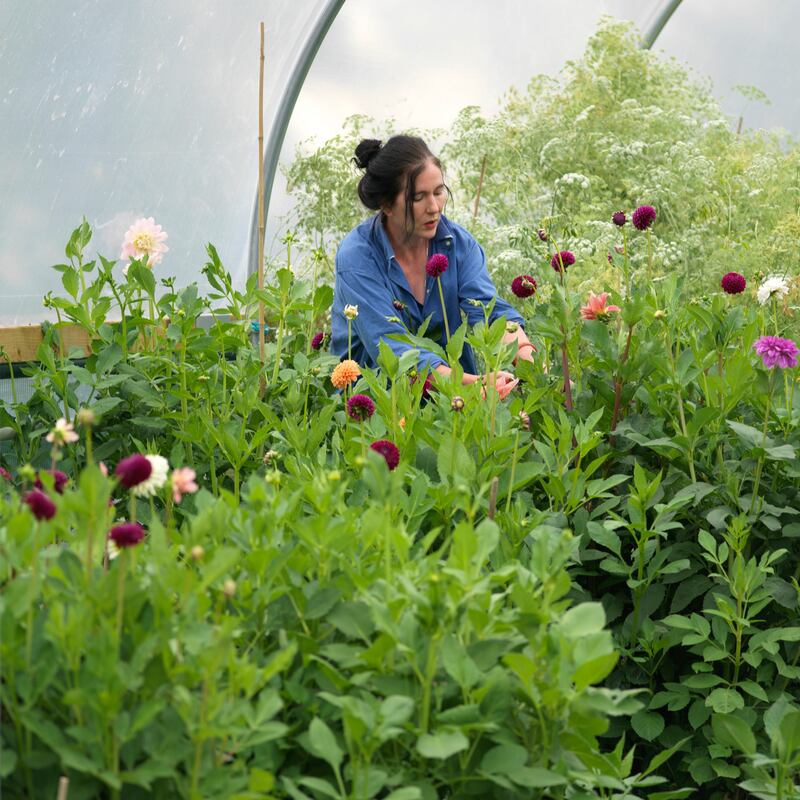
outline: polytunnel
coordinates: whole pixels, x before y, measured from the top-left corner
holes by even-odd
[[[777,101],[771,111],[752,103],[744,122],[799,130],[798,94],[793,88],[794,48],[771,47],[769,39],[750,35],[766,24],[757,9],[719,2],[610,0],[561,4],[517,1],[426,4],[417,0],[392,8],[359,0],[319,0],[224,3],[213,0],[199,2],[116,4],[103,0],[57,5],[42,1],[6,3],[0,42],[0,91],[3,124],[0,128],[0,179],[3,187],[0,237],[5,249],[0,271],[0,323],[11,326],[43,319],[42,295],[60,289],[59,275],[49,267],[63,260],[63,244],[85,214],[95,233],[92,247],[109,258],[118,258],[123,233],[134,218],[154,216],[169,234],[168,272],[181,284],[199,279],[206,241],[214,243],[238,285],[254,267],[257,164],[258,25],[266,25],[265,110],[267,195],[273,187],[267,249],[275,247],[283,215],[291,209],[276,163],[286,163],[300,140],[334,135],[348,114],[366,113],[380,120],[391,116],[403,127],[446,127],[460,108],[473,103],[491,107],[510,85],[523,86],[534,73],[556,74],[567,59],[577,57],[601,13],[633,20],[646,35],[661,34],[656,46],[696,66],[700,75],[710,75],[724,95],[736,84],[756,83]],[[772,3],[774,30],[791,31],[798,15],[791,1]],[[728,109],[734,121],[746,103],[734,96]]]

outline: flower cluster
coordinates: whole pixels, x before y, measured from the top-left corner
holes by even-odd
[[[745,291],[746,285],[746,280],[743,275],[735,272],[729,272],[722,277],[720,284],[722,289],[728,294],[739,294]]]
[[[115,474],[122,486],[130,490],[135,496],[148,497],[152,496],[165,485],[169,471],[169,465],[166,459],[159,455],[148,455],[134,454],[122,460],[117,466]]]
[[[109,539],[113,542],[116,547],[120,549],[133,547],[141,542],[145,535],[144,529],[140,524],[133,522],[127,522],[112,527],[109,533]]]
[[[23,499],[30,509],[36,519],[41,521],[52,519],[56,512],[56,505],[45,492],[35,489],[25,494]]]
[[[354,394],[347,400],[347,413],[350,418],[360,422],[365,421],[372,417],[375,411],[375,405],[371,398],[363,394]]]
[[[399,465],[400,455],[399,450],[393,442],[386,440],[378,440],[370,444],[371,449],[383,456],[390,471],[395,469]]]
[[[322,331],[316,334],[312,339],[310,345],[313,350],[320,350],[326,344],[328,337],[328,332]]]
[[[632,225],[638,230],[643,231],[651,227],[655,220],[657,215],[654,207],[649,205],[641,205],[632,213]]]

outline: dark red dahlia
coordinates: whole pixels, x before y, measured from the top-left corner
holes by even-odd
[[[746,280],[744,276],[735,272],[729,272],[722,277],[721,282],[721,286],[724,291],[729,294],[738,294],[743,292],[746,287]]]
[[[152,465],[148,459],[143,455],[139,454],[134,454],[122,460],[117,466],[115,470],[115,474],[119,479],[122,486],[129,489],[143,482],[149,478],[152,472]]]
[[[539,239],[544,242],[548,241],[548,236],[547,232],[543,229],[539,229],[537,233]]]
[[[644,231],[652,225],[657,216],[655,208],[649,205],[642,205],[635,210],[632,215],[632,224],[637,230]]]
[[[514,278],[511,285],[511,289],[514,295],[520,298],[526,298],[535,294],[537,289],[537,284],[534,278],[528,275],[522,275]]]
[[[567,250],[554,254],[550,263],[552,268],[557,272],[562,272],[562,264],[564,270],[575,263],[575,255],[570,251]]]
[[[612,216],[612,222],[616,225],[620,227],[625,226],[627,219],[625,213],[621,211],[616,211]]]
[[[140,524],[133,522],[118,524],[110,529],[109,538],[115,543],[118,548],[125,548],[132,547],[140,543],[145,536],[145,532],[143,528]]]
[[[395,469],[399,463],[400,457],[399,451],[395,444],[387,440],[379,440],[372,443],[369,447],[374,451],[380,453],[385,459],[388,467],[390,471]]]
[[[326,337],[326,332],[318,332],[312,339],[311,344],[311,348],[315,350],[319,350],[323,345],[325,341]]]
[[[434,254],[429,259],[426,265],[426,272],[428,276],[437,278],[447,270],[449,263],[447,256],[443,254]]]
[[[375,409],[375,405],[371,398],[363,394],[354,394],[347,400],[347,412],[350,417],[357,421],[367,421],[374,413]]]
[[[49,474],[53,476],[54,488],[57,493],[62,494],[66,485],[69,481],[69,477],[63,471],[57,470],[48,470]],[[33,484],[37,489],[44,490],[44,487],[38,474]]]
[[[48,520],[53,518],[56,513],[56,505],[44,492],[34,489],[26,494],[23,499],[29,507],[37,520]]]

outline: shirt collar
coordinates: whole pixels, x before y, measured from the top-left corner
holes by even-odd
[[[396,257],[392,246],[382,222],[382,216],[380,212],[372,218],[372,232],[386,261],[390,263]],[[440,219],[436,234],[433,241],[441,247],[449,248],[452,244],[453,234],[450,222],[443,214]]]

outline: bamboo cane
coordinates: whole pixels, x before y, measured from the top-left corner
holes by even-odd
[[[264,151],[263,144],[264,110],[264,25],[263,20],[260,24],[259,98],[258,141],[258,288],[261,293],[264,288],[264,253],[265,231],[264,208]],[[259,296],[258,317],[258,332],[259,352],[261,364],[260,381],[260,391],[263,396],[266,385],[265,370],[264,301]]]
[[[61,776],[59,781],[56,800],[67,800],[69,785],[69,778],[65,776]]]

